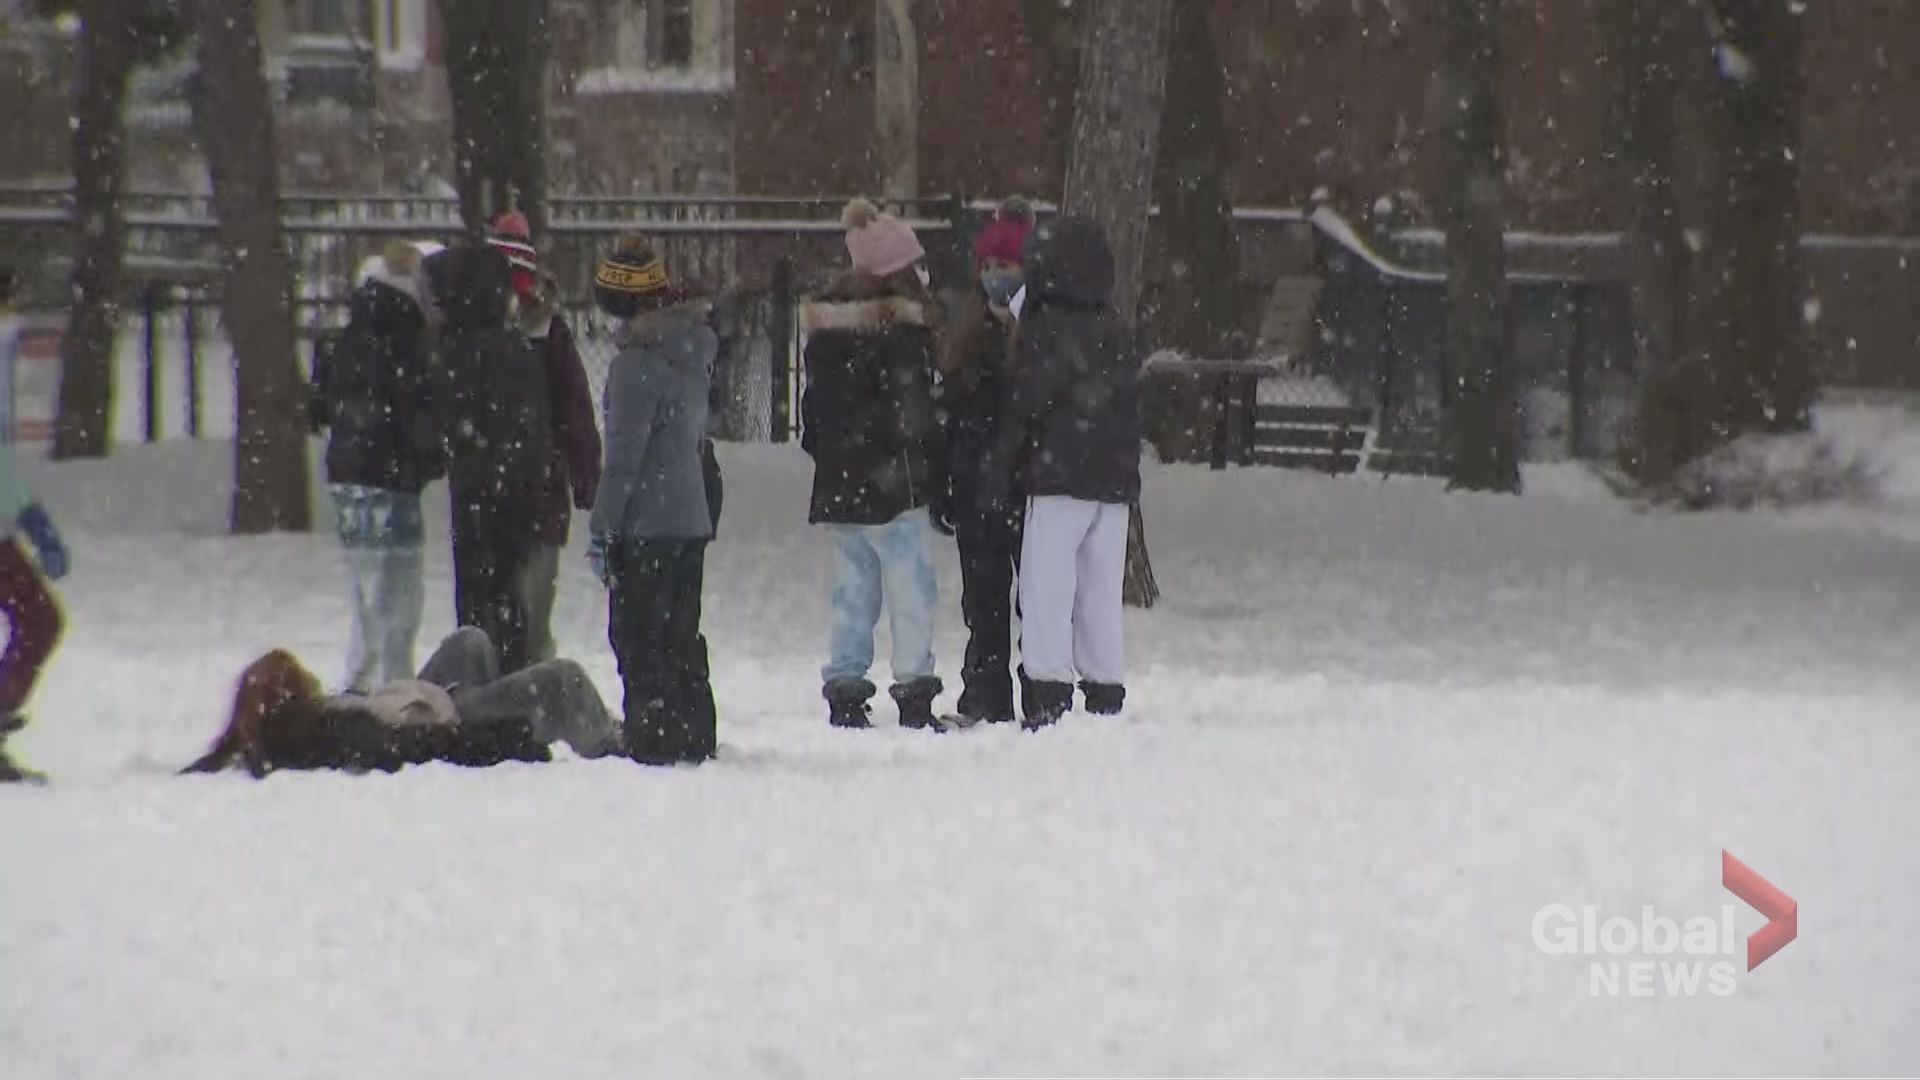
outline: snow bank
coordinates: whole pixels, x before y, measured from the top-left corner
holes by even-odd
[[[1642,515],[1618,503],[1448,495],[1435,485],[1262,470],[1149,469],[1144,510],[1165,603],[1128,619],[1134,673],[1126,719],[1071,718],[1053,733],[915,737],[890,725],[859,735],[828,730],[818,688],[826,545],[804,526],[808,464],[792,447],[723,447],[730,493],[705,597],[725,747],[714,766],[672,773],[577,760],[477,772],[430,766],[389,777],[172,778],[215,731],[239,665],[268,644],[286,644],[331,672],[348,618],[326,536],[223,538],[226,446],[126,447],[109,462],[27,468],[72,536],[78,571],[64,589],[72,629],[17,748],[58,778],[48,789],[0,791],[0,1031],[8,1078],[308,1075],[835,1077],[1358,1073],[1899,1072],[1920,1056],[1920,978],[1899,963],[1920,861],[1901,826],[1918,814],[1920,591],[1912,547],[1875,534],[1783,528],[1775,515]],[[1546,903],[1718,914],[1723,846],[1807,904],[1800,938],[1723,998],[1592,998],[1583,963],[1536,950],[1529,920]],[[613,692],[600,591],[585,575],[578,538],[565,558],[556,626],[562,647]],[[428,636],[448,629],[448,560],[430,549]],[[937,638],[942,674],[954,675],[962,632],[950,601]],[[445,537],[444,496],[433,490],[429,535]],[[957,596],[954,555],[945,545],[940,585]]]

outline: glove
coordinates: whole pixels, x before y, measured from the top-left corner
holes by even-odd
[[[934,530],[941,535],[951,537],[955,535],[951,509],[945,500],[936,500],[928,506],[930,521]]]
[[[590,541],[587,551],[587,560],[596,578],[604,587],[611,588],[612,584],[609,562],[610,538],[603,534],[595,534]]]
[[[16,522],[35,547],[41,568],[49,579],[58,580],[68,573],[70,566],[69,553],[45,509],[38,502],[21,509]]]

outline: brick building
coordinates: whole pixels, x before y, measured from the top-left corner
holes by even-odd
[[[551,0],[553,37],[549,117],[555,189],[588,194],[731,191],[731,112],[734,49],[730,0]],[[439,0],[262,0],[256,7],[262,44],[275,90],[283,185],[287,191],[326,192],[440,193],[450,191],[450,110],[439,27]],[[0,180],[60,182],[67,172],[67,100],[73,74],[73,26],[32,18],[18,2],[0,8],[0,102],[25,123],[10,124],[0,148]],[[175,58],[137,69],[131,81],[127,118],[131,186],[153,190],[203,190],[207,179],[192,134],[187,94],[195,65],[190,49]]]
[[[1233,151],[1232,191],[1239,204],[1300,205],[1319,187],[1362,207],[1385,195],[1419,197],[1432,189],[1438,154],[1426,130],[1435,38],[1418,0],[1217,0],[1216,34],[1229,85],[1226,108]],[[871,189],[878,174],[872,158],[871,0],[737,0],[734,177],[742,193]],[[1897,43],[1920,41],[1920,4],[1908,0],[1849,0],[1808,5],[1804,185],[1809,230],[1856,233],[1920,232],[1920,112],[1904,106],[1920,99],[1920,56]],[[917,9],[920,39],[920,173],[923,192],[1058,192],[1068,115],[1054,59],[1031,42],[1025,21],[1033,0],[921,0]],[[1503,51],[1503,86],[1515,223],[1532,228],[1579,232],[1610,219],[1611,183],[1603,163],[1606,102],[1593,0],[1509,0]]]

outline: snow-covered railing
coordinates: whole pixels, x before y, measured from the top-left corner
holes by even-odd
[[[1319,206],[1307,218],[1316,231],[1350,254],[1360,259],[1382,277],[1391,280],[1427,283],[1445,283],[1446,274],[1414,269],[1389,260],[1364,239],[1345,218],[1329,207]]]
[[[1624,243],[1624,234],[1619,232],[1591,232],[1553,233],[1528,230],[1513,230],[1506,233],[1505,242],[1508,250],[1587,251],[1616,249]],[[1920,236],[1903,236],[1810,232],[1802,235],[1801,244],[1806,250],[1889,250],[1920,253]],[[1445,243],[1445,231],[1433,228],[1411,228],[1393,232],[1394,243],[1423,247],[1442,247]]]

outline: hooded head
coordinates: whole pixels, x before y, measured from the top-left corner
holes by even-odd
[[[509,312],[511,292],[512,268],[506,256],[493,246],[483,245],[450,248],[428,257],[423,264],[430,301],[450,328],[504,326]]]
[[[1089,218],[1068,215],[1041,224],[1030,233],[1022,251],[1028,304],[1037,301],[1046,304],[1085,308],[1100,308],[1111,304],[1116,272],[1113,255],[1104,230]]]
[[[386,246],[380,255],[370,257],[361,264],[357,280],[360,285],[376,283],[397,291],[418,305],[421,299],[421,273],[422,253],[416,245],[401,241],[396,241]]]
[[[886,278],[915,266],[924,260],[926,252],[911,227],[892,214],[881,212],[869,199],[857,198],[848,203],[842,213],[842,223],[846,231],[846,245],[854,273],[877,278]]]

